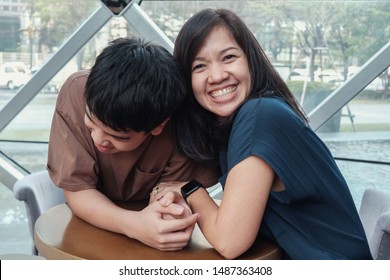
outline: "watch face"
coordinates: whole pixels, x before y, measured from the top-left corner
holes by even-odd
[[[181,191],[183,198],[187,198],[188,196],[199,188],[203,187],[203,185],[195,180],[192,180],[181,188]]]

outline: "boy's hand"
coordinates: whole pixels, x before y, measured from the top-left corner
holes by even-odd
[[[182,209],[181,213],[180,214],[176,214],[172,212],[170,213],[165,213],[162,215],[163,219],[176,219],[185,218],[192,215],[192,211],[186,202],[182,197],[181,194],[178,193],[174,191],[175,192],[169,192],[167,193],[159,199],[159,203],[164,207],[167,207],[172,209],[176,209],[177,213],[178,209]],[[173,201],[174,200],[168,200],[172,202],[168,203],[165,197],[166,196],[170,197],[174,197],[177,198]]]
[[[183,212],[179,215],[175,215],[171,213],[167,213],[163,214],[163,219],[174,219],[187,217],[192,214],[192,211],[186,202],[181,196],[180,192],[180,188],[188,182],[162,182],[157,185],[150,194],[150,198],[149,203],[152,203],[156,201],[160,201],[167,194],[172,192],[176,193],[168,197],[176,197],[175,201],[172,201],[172,204],[171,208],[175,207],[174,205],[179,206],[179,205],[183,207]],[[166,202],[164,206],[168,207],[169,206]]]
[[[156,188],[155,186],[150,194],[149,204],[150,203],[160,200],[165,194],[169,192],[174,191],[178,192],[180,195],[180,190],[182,186],[186,184],[188,182],[184,182],[174,181],[172,182],[162,182],[156,185]]]
[[[141,211],[140,211],[138,216],[139,222],[137,227],[126,234],[130,237],[135,238],[147,245],[163,251],[169,251],[180,250],[187,246],[191,238],[193,230],[198,219],[199,215],[197,214],[189,214],[180,204],[170,203],[169,205],[163,206],[158,200],[149,205]]]

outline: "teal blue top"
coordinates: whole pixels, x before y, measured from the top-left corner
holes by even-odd
[[[239,162],[252,155],[259,157],[267,162],[279,177],[285,186],[285,190],[280,192],[271,192],[267,205],[260,230],[262,234],[278,243],[283,249],[287,258],[296,259],[372,259],[365,233],[348,187],[330,152],[326,146],[310,127],[304,124],[294,111],[282,99],[273,97],[265,97],[247,101],[240,109],[234,121],[227,149],[221,148],[220,159],[223,176],[220,180],[223,186],[228,172]]]

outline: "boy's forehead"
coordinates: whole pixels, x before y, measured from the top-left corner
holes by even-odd
[[[127,134],[135,133],[131,130],[120,130],[122,131],[115,130],[112,128],[106,125],[102,122],[92,113],[90,111],[87,105],[86,108],[85,114],[88,118],[91,121],[96,125],[104,129],[104,130],[112,132],[116,134],[120,134],[125,135],[123,134],[129,135]]]

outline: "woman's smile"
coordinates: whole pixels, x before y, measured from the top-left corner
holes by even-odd
[[[234,86],[226,88],[219,90],[217,90],[211,93],[212,98],[216,99],[220,99],[229,97],[234,93],[237,88],[237,86]]]

